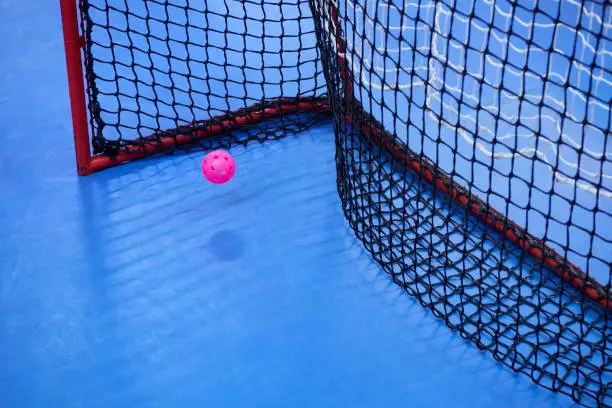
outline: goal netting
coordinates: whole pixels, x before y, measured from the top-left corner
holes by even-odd
[[[330,122],[335,133],[338,189],[345,215],[358,238],[393,280],[457,332],[510,368],[528,375],[538,385],[567,394],[583,406],[612,406],[612,286],[612,141],[610,137],[612,92],[612,6],[606,0],[348,0],[77,0],[61,0],[79,172],[83,175],[157,152],[186,148],[214,148],[271,140],[298,133],[323,120]]]

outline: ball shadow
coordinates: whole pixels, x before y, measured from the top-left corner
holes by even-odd
[[[239,259],[245,253],[245,245],[244,240],[240,235],[233,231],[223,230],[212,235],[209,240],[207,247],[211,255],[216,259],[222,261],[233,261]]]

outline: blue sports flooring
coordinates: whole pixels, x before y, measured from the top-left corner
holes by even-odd
[[[53,407],[354,407],[570,407],[571,399],[534,386],[526,376],[517,375],[459,337],[394,285],[362,248],[345,221],[336,190],[333,135],[329,123],[279,142],[233,149],[238,171],[232,183],[217,187],[205,182],[199,171],[202,152],[152,158],[79,179],[75,173],[72,135],[58,2],[0,0],[0,300],[0,408]]]

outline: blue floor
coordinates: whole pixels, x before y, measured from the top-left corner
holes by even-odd
[[[342,214],[336,193],[333,136],[327,124],[285,141],[233,149],[238,171],[232,183],[218,187],[205,183],[199,172],[201,153],[149,159],[83,178],[76,177],[58,3],[0,1],[0,111],[0,331],[0,408],[53,407],[376,407],[570,407],[571,400],[534,386],[526,376],[517,376],[452,332],[389,281],[355,239]]]

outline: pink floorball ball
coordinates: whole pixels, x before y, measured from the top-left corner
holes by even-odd
[[[228,152],[221,150],[215,150],[206,155],[202,163],[202,173],[207,180],[215,184],[223,184],[231,180],[235,173],[235,163],[233,157]]]

